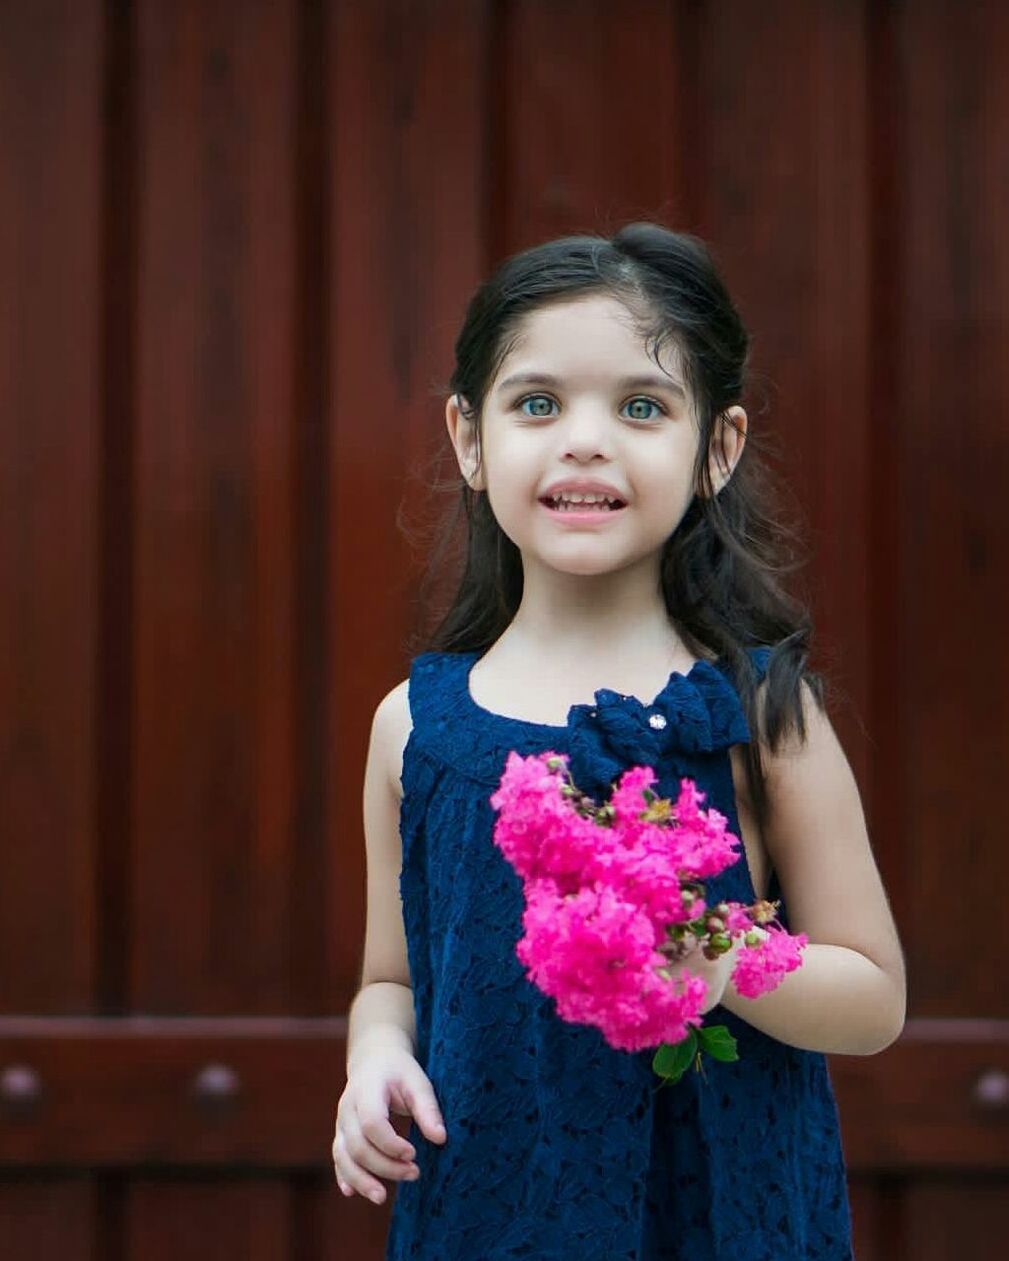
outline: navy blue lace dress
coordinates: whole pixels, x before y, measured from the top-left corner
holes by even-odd
[[[386,1261],[543,1261],[571,1257],[587,1261],[848,1261],[852,1255],[846,1181],[834,1099],[823,1055],[797,1050],[768,1037],[719,1007],[707,1019],[727,1024],[739,1042],[740,1062],[708,1065],[705,1078],[691,1070],[676,1086],[657,1089],[649,1051],[633,1054],[612,1050],[594,1028],[567,1025],[526,977],[515,955],[523,903],[520,881],[492,842],[493,811],[488,802],[509,752],[566,752],[576,784],[602,800],[623,769],[639,763],[655,767],[662,795],[676,795],[680,776],[691,776],[739,834],[728,748],[750,737],[740,700],[721,663],[697,662],[687,675],[675,674],[650,706],[603,689],[592,704],[572,706],[565,728],[528,723],[488,712],[471,699],[468,675],[479,654],[424,654],[412,665],[409,692],[413,729],[404,754],[401,890],[417,1021],[417,1053],[443,1110],[448,1138],[440,1148],[411,1128],[421,1177],[397,1186]],[[751,902],[755,896],[745,857],[707,885],[711,895]],[[753,651],[758,670],[765,670],[768,650]]]

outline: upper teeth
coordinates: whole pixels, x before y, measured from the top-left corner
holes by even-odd
[[[576,503],[598,503],[607,502],[611,503],[616,502],[613,498],[602,494],[590,493],[582,493],[561,491],[553,495],[554,500]]]

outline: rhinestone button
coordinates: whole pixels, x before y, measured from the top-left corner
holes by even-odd
[[[664,729],[667,725],[667,720],[662,714],[653,714],[649,719],[649,724],[653,729],[658,730]]]

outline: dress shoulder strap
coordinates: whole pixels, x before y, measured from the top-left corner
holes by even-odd
[[[465,686],[466,672],[473,659],[471,654],[429,652],[420,655],[411,662],[408,689],[410,711],[414,728],[425,732],[429,729],[443,727],[449,715],[458,711],[459,691]]]

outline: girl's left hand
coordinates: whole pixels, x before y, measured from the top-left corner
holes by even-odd
[[[671,971],[674,976],[680,973],[690,973],[703,979],[707,986],[707,994],[701,1008],[701,1015],[706,1014],[721,1002],[735,964],[739,949],[742,947],[742,938],[737,938],[728,951],[712,960],[707,959],[699,948],[679,963],[672,966]]]

